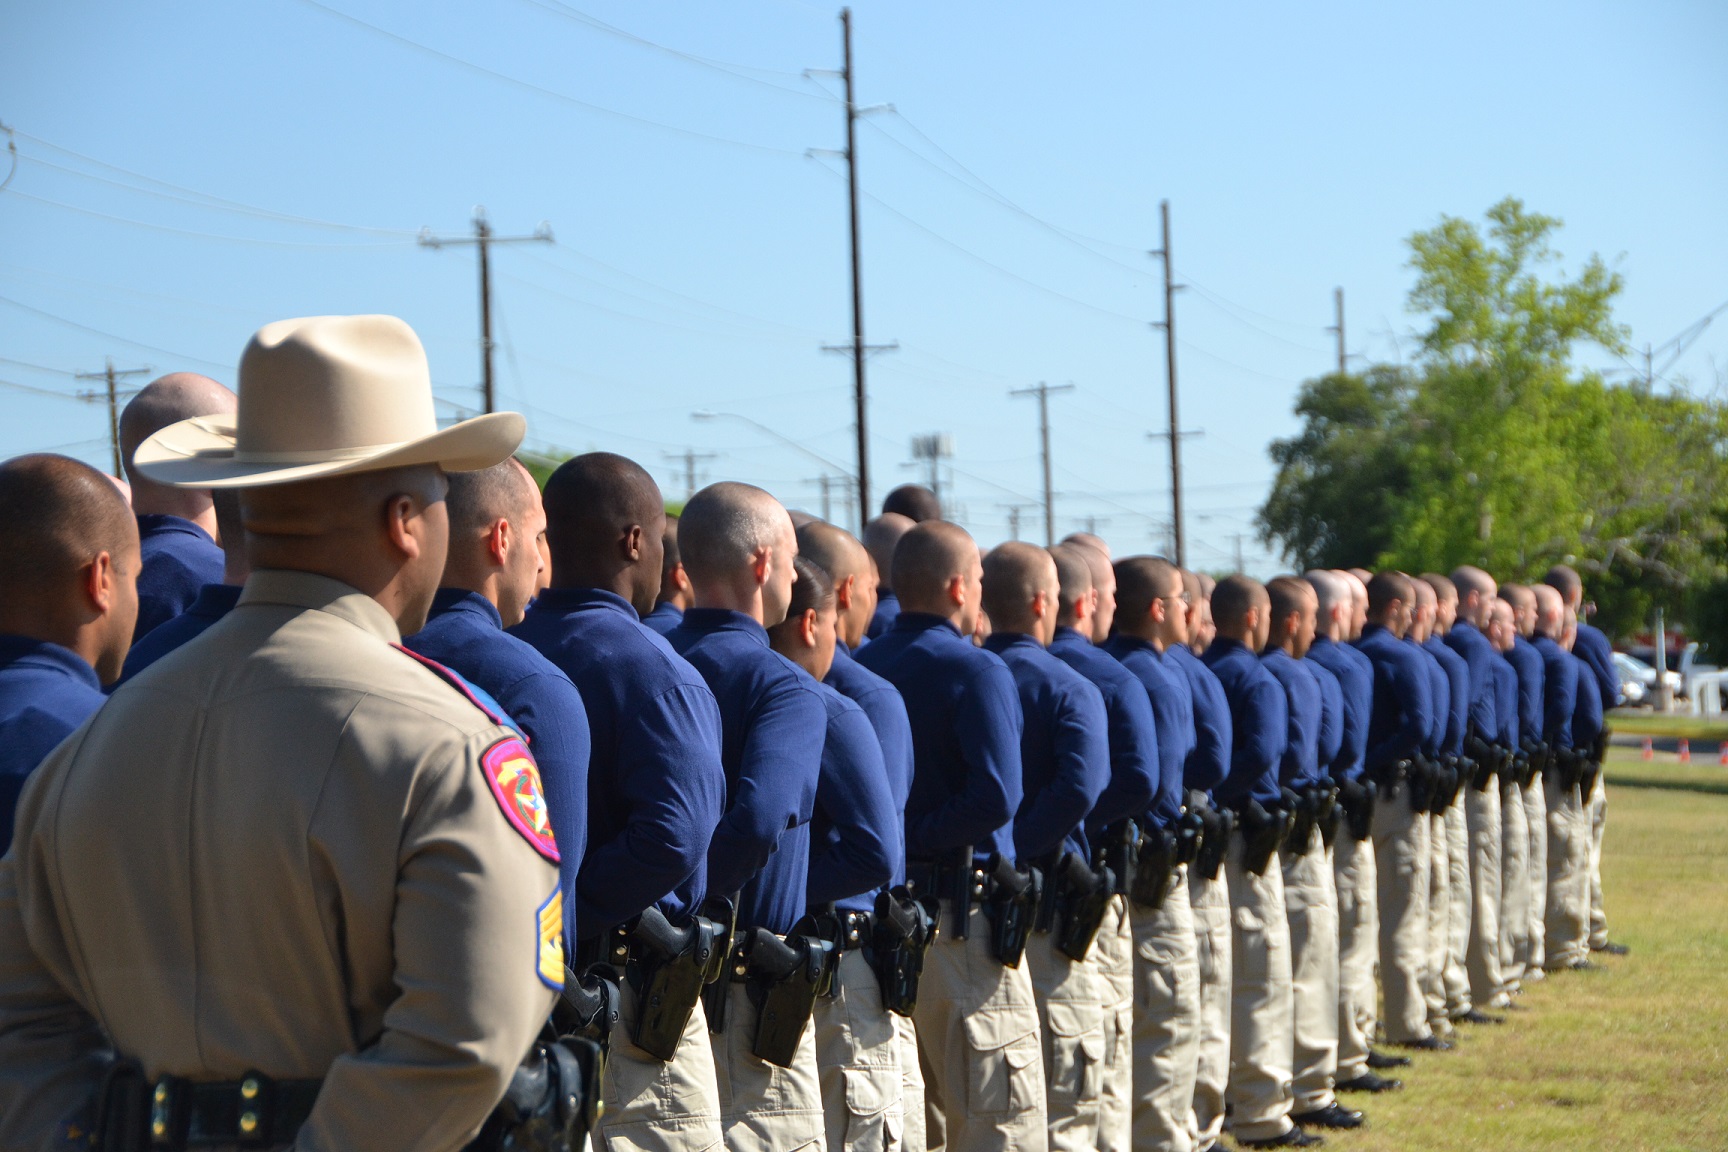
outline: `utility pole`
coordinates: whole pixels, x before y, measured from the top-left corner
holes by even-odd
[[[1053,387],[1041,381],[1037,386],[1010,392],[1011,397],[1034,396],[1038,399],[1046,539],[1046,547],[1054,545],[1054,523],[1052,467],[1049,431],[1048,398],[1050,394],[1074,390],[1073,383]]]
[[[1337,354],[1337,373],[1341,376],[1346,374],[1347,364],[1344,311],[1344,290],[1339,286],[1335,291],[1335,324],[1327,327],[1327,331],[1335,333]]]
[[[954,446],[953,437],[945,432],[914,436],[911,442],[911,451],[915,462],[922,461],[928,466],[927,478],[929,486],[940,503],[942,493],[942,461],[954,457]]]
[[[687,500],[693,497],[697,489],[696,468],[698,463],[716,458],[716,453],[699,452],[688,448],[681,453],[663,453],[666,459],[674,463],[682,463],[687,491]]]
[[[1018,503],[1006,503],[998,506],[1007,513],[1009,533],[1011,540],[1018,541],[1020,536],[1022,513],[1025,509],[1037,506]]]
[[[870,352],[898,349],[897,343],[870,347],[865,341],[862,293],[861,256],[856,127],[858,116],[877,109],[858,107],[855,97],[851,13],[849,8],[843,8],[840,14],[843,44],[843,65],[838,75],[843,80],[846,124],[846,146],[841,154],[846,161],[847,170],[853,337],[850,345],[824,345],[824,351],[849,353],[853,360],[857,464],[856,477],[860,530],[869,516],[870,486],[868,447],[868,397],[866,381],[866,359]],[[835,74],[813,70],[809,74]]]
[[[1178,286],[1174,284],[1170,221],[1169,201],[1161,201],[1162,248],[1153,254],[1162,260],[1164,276],[1165,319],[1154,327],[1163,327],[1166,339],[1169,424],[1167,436],[1169,441],[1171,470],[1173,559],[1178,567],[1185,567],[1185,538],[1183,520],[1180,451],[1176,349],[1173,310],[1174,294]]]
[[[530,242],[554,242],[550,225],[543,220],[532,235],[503,237],[493,235],[483,206],[476,206],[473,224],[475,234],[471,237],[439,237],[424,228],[419,237],[420,245],[436,249],[447,246],[473,244],[478,253],[482,363],[482,392],[484,413],[495,411],[495,387],[491,314],[491,291],[489,251],[492,244]]]
[[[89,380],[101,380],[105,382],[105,390],[101,392],[91,391],[80,393],[80,398],[87,401],[105,400],[107,405],[112,463],[112,475],[118,479],[124,479],[119,430],[119,401],[118,380],[123,377],[149,374],[151,368],[116,370],[112,358],[107,358],[104,371],[97,373],[77,373],[75,378]]]
[[[1245,537],[1244,533],[1233,533],[1231,537],[1233,541],[1234,553],[1235,571],[1241,573],[1244,569],[1244,562],[1242,544]]]

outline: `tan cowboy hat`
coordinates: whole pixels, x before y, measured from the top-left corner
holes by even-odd
[[[447,471],[479,470],[500,463],[517,449],[525,433],[525,418],[514,412],[487,414],[438,430],[428,363],[417,334],[400,318],[382,315],[312,317],[274,322],[257,331],[245,350],[239,366],[238,413],[188,419],[162,429],[138,447],[133,462],[144,476],[167,485],[203,488],[251,487],[422,464],[437,464]]]

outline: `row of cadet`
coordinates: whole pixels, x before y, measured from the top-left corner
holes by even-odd
[[[0,1146],[581,1149],[1098,1149],[1304,1146],[1365,1121],[1335,1094],[1398,1089],[1381,1071],[1411,1062],[1369,1044],[1444,1051],[1458,1023],[1500,1022],[1524,984],[1609,949],[1599,883],[1605,709],[1618,701],[1606,638],[1575,619],[1583,589],[1566,567],[1536,586],[1501,586],[1474,567],[1445,576],[1334,571],[1220,582],[1080,533],[1050,550],[1009,542],[984,555],[923,488],[897,488],[860,540],[742,483],[712,484],[672,518],[647,471],[608,452],[567,460],[541,490],[515,459],[522,418],[500,413],[437,431],[424,355],[408,326],[387,317],[323,317],[268,326],[246,347],[237,399],[214,380],[178,373],[144,388],[120,421],[130,486],[60,456],[22,456],[0,467],[0,817]]]

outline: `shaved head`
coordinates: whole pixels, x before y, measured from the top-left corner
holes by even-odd
[[[534,481],[525,468],[512,457],[488,468],[447,474],[448,490],[446,498],[453,542],[481,532],[499,519],[518,519],[534,494]]]
[[[1420,578],[1434,593],[1439,603],[1456,602],[1459,596],[1459,592],[1453,581],[1444,576],[1437,573],[1424,573]]]
[[[1385,617],[1389,608],[1395,603],[1413,608],[1415,593],[1410,578],[1401,572],[1388,570],[1373,575],[1366,584],[1368,618],[1377,623],[1387,623]]]
[[[1581,578],[1576,570],[1568,565],[1558,564],[1550,568],[1544,576],[1542,583],[1557,590],[1566,604],[1574,606],[1581,600],[1583,591]]]
[[[606,589],[626,598],[643,616],[651,611],[660,587],[666,516],[660,490],[650,474],[634,461],[612,453],[598,452],[574,457],[555,470],[543,490],[553,587],[561,589]]]
[[[1089,600],[1094,589],[1091,568],[1082,550],[1072,545],[1060,544],[1049,550],[1055,564],[1059,588],[1058,623],[1064,625],[1074,625],[1077,603]]]
[[[1058,575],[1054,559],[1045,549],[1025,542],[1007,542],[992,550],[983,560],[983,605],[994,631],[1031,634],[1048,643],[1035,603],[1040,596],[1046,598],[1044,609],[1053,623],[1058,591]]]
[[[145,386],[126,405],[119,418],[120,447],[123,466],[132,488],[132,505],[137,514],[167,514],[193,520],[208,530],[214,529],[208,489],[179,489],[153,482],[136,471],[132,460],[139,445],[165,427],[196,417],[233,413],[237,410],[237,398],[227,387],[202,375],[181,372],[165,375]]]
[[[486,469],[448,474],[447,506],[450,523],[450,545],[442,586],[481,593],[498,609],[504,628],[518,624],[541,584],[543,558],[539,544],[546,527],[539,491],[529,471],[512,457]]]
[[[946,521],[927,521],[904,533],[893,555],[893,585],[905,611],[933,614],[953,620],[964,635],[976,626],[981,572],[979,552],[973,538],[962,528]],[[957,590],[962,594],[960,602],[953,596]]]
[[[1111,550],[1108,544],[1101,536],[1088,532],[1074,532],[1063,538],[1061,543],[1080,545],[1094,550],[1108,562],[1113,559]]]
[[[895,514],[903,516],[916,523],[941,519],[941,501],[931,489],[917,484],[903,484],[888,493],[883,502],[882,511],[884,515]]]
[[[1076,533],[1066,539],[1061,547],[1073,549],[1086,563],[1090,571],[1092,587],[1096,595],[1092,621],[1091,638],[1094,643],[1101,643],[1108,638],[1117,610],[1117,583],[1110,555],[1103,541],[1083,533]]]
[[[868,579],[871,574],[871,561],[863,546],[850,532],[826,522],[818,521],[799,526],[797,533],[800,555],[820,567],[837,583],[852,575]]]
[[[886,512],[866,525],[862,542],[876,564],[882,579],[886,582],[888,587],[898,592],[898,587],[894,573],[894,556],[901,539],[915,527],[918,522],[904,515],[893,512]]]
[[[790,528],[790,515],[767,491],[749,484],[727,481],[710,485],[697,493],[686,505],[680,517],[680,548],[686,570],[699,588],[703,581],[723,577],[746,565],[759,548],[773,546]]]
[[[1535,632],[1554,640],[1561,638],[1566,606],[1561,592],[1551,585],[1544,583],[1533,588],[1536,602],[1535,623]]]
[[[1160,599],[1169,597],[1174,589],[1186,590],[1186,582],[1181,571],[1165,558],[1153,556],[1136,556],[1126,558],[1114,565],[1117,582],[1118,610],[1123,620],[1141,620],[1149,614],[1154,603]]]
[[[1248,644],[1250,648],[1258,647],[1253,638],[1255,634],[1250,628],[1250,614],[1257,612],[1264,619],[1270,604],[1266,589],[1259,582],[1240,574],[1234,574],[1217,583],[1211,597],[1213,618],[1219,634]]]

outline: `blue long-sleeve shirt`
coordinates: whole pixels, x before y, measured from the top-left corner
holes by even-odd
[[[1279,770],[1288,737],[1288,710],[1283,688],[1262,665],[1258,657],[1241,642],[1220,636],[1210,645],[1202,658],[1218,679],[1229,703],[1232,725],[1232,762],[1226,779],[1213,792],[1219,804],[1238,809],[1252,799],[1270,807],[1280,799]]]
[[[1532,745],[1544,741],[1545,673],[1543,656],[1530,640],[1520,635],[1515,637],[1513,647],[1504,655],[1517,675],[1517,708],[1519,737],[1522,743]]]
[[[1444,729],[1438,747],[1439,753],[1449,755],[1462,754],[1469,718],[1471,684],[1468,667],[1464,659],[1451,649],[1439,635],[1432,634],[1421,646],[1439,668],[1444,678],[1447,707],[1444,716]],[[1435,699],[1443,698],[1436,694]]]
[[[1172,830],[1183,812],[1186,765],[1195,746],[1195,703],[1189,680],[1168,652],[1162,654],[1150,641],[1120,633],[1108,640],[1107,650],[1134,679],[1154,714],[1159,773],[1158,788],[1145,807],[1143,819],[1151,826]]]
[[[498,609],[482,594],[462,589],[439,589],[423,630],[402,640],[405,647],[451,669],[490,695],[527,736],[530,750],[539,769],[549,820],[560,852],[560,874],[568,938],[579,939],[576,880],[586,847],[590,733],[582,698],[568,676],[527,642],[504,631]]]
[[[1184,788],[1210,794],[1226,777],[1232,757],[1232,724],[1228,702],[1217,676],[1185,645],[1175,645],[1165,654],[1173,665],[1185,675],[1190,689],[1194,715],[1195,745],[1188,755],[1184,768]]]
[[[1336,779],[1333,769],[1341,757],[1343,745],[1343,712],[1342,689],[1336,676],[1321,664],[1303,659],[1302,666],[1309,671],[1320,687],[1321,709],[1317,740],[1318,771],[1321,777]]]
[[[906,707],[897,689],[885,679],[866,668],[853,657],[844,643],[838,643],[831,668],[824,682],[858,704],[866,714],[879,742],[889,789],[893,799],[898,831],[892,883],[901,884],[906,880],[905,814],[914,772],[912,735]]]
[[[127,655],[122,673],[115,687],[126,682],[150,665],[201,634],[234,609],[242,591],[241,586],[217,583],[205,585],[188,609],[135,640]]]
[[[138,639],[188,609],[204,586],[223,582],[225,564],[222,550],[200,526],[189,520],[167,514],[147,514],[138,516],[141,564],[137,581],[138,613],[133,636]]]
[[[1359,779],[1364,768],[1373,703],[1375,671],[1368,657],[1351,645],[1334,641],[1326,637],[1317,637],[1306,657],[1332,672],[1339,685],[1342,699],[1342,728],[1340,749],[1331,766],[1331,776],[1340,783]]]
[[[620,595],[598,589],[545,589],[510,633],[528,642],[568,675],[581,697],[590,733],[587,844],[577,878],[576,922],[587,939],[656,906],[676,922],[700,904],[707,891],[707,852],[724,804],[726,781],[720,758],[721,722],[714,696],[695,669],[675,653],[661,636],[643,626],[634,607]]]
[[[1091,860],[1084,820],[1110,779],[1106,715],[1099,690],[1029,635],[998,632],[989,637],[984,647],[1004,659],[1016,684],[1023,717],[1021,752],[1023,797],[1013,822],[1016,857],[1027,863],[1063,848]]]
[[[832,903],[840,910],[869,911],[874,907],[874,895],[893,878],[896,861],[903,857],[898,812],[876,733],[861,706],[827,684],[816,684],[825,710],[826,727],[810,834],[811,843],[806,895],[809,907]]]
[[[1322,721],[1322,697],[1319,683],[1310,669],[1281,648],[1270,648],[1261,657],[1261,664],[1278,682],[1284,693],[1286,706],[1286,736],[1279,766],[1278,783],[1285,788],[1300,790],[1318,783],[1321,776],[1319,754],[1319,732]]]
[[[1531,642],[1543,660],[1544,698],[1542,732],[1544,740],[1555,750],[1574,747],[1573,722],[1577,701],[1580,664],[1552,638],[1538,635]]]
[[[1580,621],[1577,626],[1577,633],[1572,653],[1585,662],[1597,683],[1603,710],[1619,706],[1622,702],[1619,677],[1614,665],[1611,644],[1605,634],[1594,626]]]
[[[662,602],[654,606],[647,616],[642,619],[642,623],[663,636],[668,634],[682,623],[684,614],[682,610],[675,605],[668,602]]]
[[[1059,626],[1048,650],[1098,688],[1104,702],[1111,769],[1109,782],[1086,819],[1088,837],[1095,837],[1106,827],[1122,819],[1139,818],[1151,804],[1160,780],[1158,729],[1151,704],[1137,679],[1109,652],[1098,647],[1072,627]]]
[[[878,601],[866,631],[866,640],[874,640],[890,631],[901,612],[900,603],[896,594],[889,589],[883,588],[878,591]]]
[[[702,676],[713,692],[722,718],[721,757],[727,780],[727,805],[711,840],[708,858],[709,884],[717,892],[741,890],[737,920],[741,928],[762,927],[784,935],[805,912],[812,815],[820,773],[827,714],[815,681],[771,647],[763,625],[741,612],[693,607],[666,639]]]
[[[1422,660],[1418,648],[1401,640],[1380,624],[1368,624],[1354,646],[1370,660],[1374,675],[1371,710],[1364,760],[1365,770],[1373,774],[1400,760],[1411,758],[1423,749],[1432,727],[1431,685],[1428,662]]]
[[[1471,623],[1458,619],[1445,636],[1446,645],[1465,660],[1468,676],[1468,722],[1484,740],[1491,740],[1499,730],[1496,694],[1492,669],[1499,660],[1499,655],[1487,637]]]
[[[1505,748],[1514,749],[1520,748],[1519,707],[1519,686],[1517,673],[1512,664],[1499,653],[1490,668],[1495,693],[1497,729],[1492,740]]]
[[[11,842],[18,799],[30,774],[48,754],[106,702],[96,671],[75,652],[53,643],[15,635],[0,635],[0,855],[4,855]]]
[[[1571,655],[1578,666],[1577,687],[1571,732],[1573,747],[1581,752],[1590,749],[1601,734],[1604,726],[1604,713],[1600,691],[1588,660],[1578,656],[1575,650]]]
[[[1022,720],[1017,687],[1002,658],[975,646],[944,618],[922,613],[901,613],[891,630],[858,651],[858,662],[892,683],[902,695],[912,732],[915,768],[906,810],[906,844],[909,861],[930,861],[961,846],[972,846],[978,861],[998,852],[1006,859],[1015,859],[1012,820],[1022,798],[1020,743]]]

